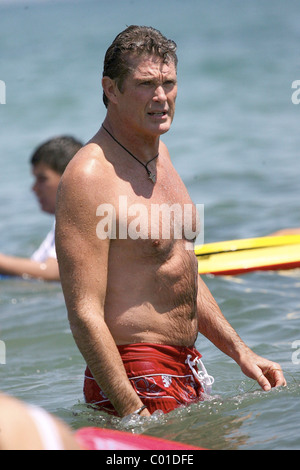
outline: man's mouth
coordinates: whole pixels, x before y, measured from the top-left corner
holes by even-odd
[[[152,111],[148,113],[151,117],[152,116],[162,117],[167,115],[167,111]]]

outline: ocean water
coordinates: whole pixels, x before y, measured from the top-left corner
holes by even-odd
[[[57,134],[73,134],[85,142],[97,131],[105,115],[100,83],[104,53],[115,36],[129,24],[147,24],[157,28],[177,42],[179,61],[179,92],[176,115],[171,131],[164,137],[174,163],[195,201],[205,206],[205,242],[262,236],[284,227],[300,226],[299,207],[299,191],[300,105],[294,104],[292,83],[300,78],[298,45],[300,38],[300,6],[298,0],[254,0],[247,2],[224,0],[209,3],[202,0],[146,0],[8,1],[0,1],[0,103],[0,143],[0,205],[1,235],[0,252],[29,257],[51,227],[51,217],[40,213],[31,189],[32,179],[28,162],[33,149],[43,141]],[[47,283],[17,279],[0,281],[0,339],[6,346],[6,364],[0,364],[1,390],[25,401],[39,405],[63,419],[75,429],[84,425],[94,425],[167,438],[213,449],[300,449],[300,354],[297,349],[300,338],[300,272],[295,270],[282,272],[259,272],[233,277],[203,276],[224,314],[247,344],[257,353],[280,363],[284,370],[289,386],[265,393],[252,381],[243,375],[236,364],[199,335],[196,344],[215,383],[210,400],[166,415],[128,421],[93,412],[85,406],[82,394],[84,362],[74,343],[67,320],[65,304],[59,283]]]

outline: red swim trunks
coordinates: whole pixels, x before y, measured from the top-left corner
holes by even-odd
[[[157,409],[167,413],[178,407],[203,400],[204,389],[201,383],[197,363],[200,362],[201,354],[193,347],[179,347],[144,343],[117,346],[123,361],[128,377],[134,389],[151,414]],[[85,372],[84,393],[86,402],[95,405],[99,409],[111,414],[118,415],[113,406],[97,384],[88,367]]]

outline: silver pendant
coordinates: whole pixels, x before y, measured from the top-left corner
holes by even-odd
[[[153,182],[153,185],[156,181],[156,175],[151,173],[150,171],[149,175],[149,179]]]

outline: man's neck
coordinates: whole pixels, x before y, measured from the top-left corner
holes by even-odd
[[[144,163],[146,163],[152,158],[159,153],[159,148],[160,136],[147,133],[137,129],[132,129],[122,123],[118,122],[117,120],[113,121],[112,119],[106,118],[103,123],[104,128],[108,131],[121,146],[125,147],[126,150],[135,155],[138,159]]]

